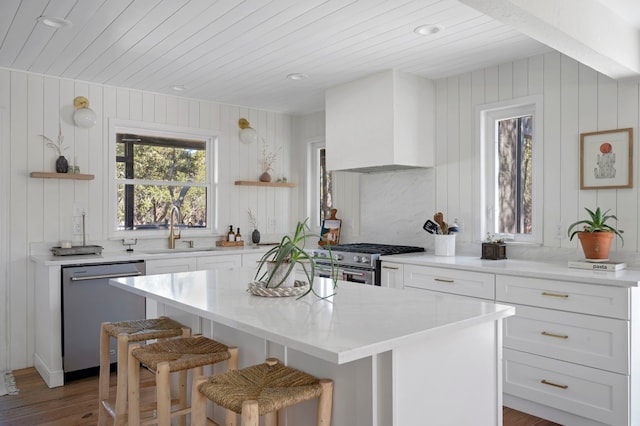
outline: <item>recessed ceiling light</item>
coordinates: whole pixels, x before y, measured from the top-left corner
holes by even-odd
[[[184,91],[188,88],[184,85],[173,85],[175,86],[171,86],[171,89],[175,91],[180,92]]]
[[[433,35],[443,30],[445,28],[441,25],[435,25],[429,24],[427,25],[423,25],[419,26],[414,29],[414,33],[421,35]]]
[[[292,73],[287,75],[287,78],[291,80],[304,80],[309,78],[309,76],[307,74],[303,73]]]
[[[67,28],[72,26],[72,22],[66,19],[59,17],[40,16],[38,19],[38,22],[46,26],[57,29],[62,28]]]

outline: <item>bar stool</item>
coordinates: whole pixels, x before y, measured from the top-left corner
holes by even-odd
[[[282,365],[276,358],[268,358],[265,363],[194,381],[192,395],[192,426],[203,426],[207,425],[206,400],[210,400],[226,409],[226,426],[236,425],[236,413],[241,415],[241,426],[259,426],[259,416],[265,415],[265,426],[276,426],[278,422],[278,410],[319,397],[316,425],[330,426],[332,409],[333,381],[328,379],[319,379],[299,370]]]
[[[182,336],[189,336],[191,332],[189,328],[167,317],[160,317],[155,319],[136,320],[120,322],[105,323],[101,324],[100,343],[99,402],[98,425],[102,426],[107,425],[107,420],[110,415],[114,420],[114,425],[126,424],[127,372],[128,350],[129,342],[137,342],[155,339],[164,339]],[[117,372],[116,377],[117,383],[115,404],[113,408],[109,403],[110,369],[109,342],[112,337],[117,339]]]
[[[157,418],[145,419],[142,424],[157,424],[161,426],[167,426],[171,424],[171,418],[177,416],[184,416],[179,420],[181,425],[186,424],[186,414],[191,413],[191,408],[187,406],[187,373],[191,369],[193,382],[202,377],[204,366],[218,363],[227,360],[227,371],[238,369],[238,348],[230,347],[211,339],[199,335],[197,336],[166,340],[148,345],[132,344],[129,349],[128,400],[129,404],[128,415],[128,426],[137,426],[141,424],[140,396],[139,392],[140,382],[140,364],[156,373],[156,408]],[[176,410],[172,411],[170,375],[175,372],[179,372],[178,397],[178,405]]]

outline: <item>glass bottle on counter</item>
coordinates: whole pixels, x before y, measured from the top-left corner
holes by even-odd
[[[235,236],[235,240],[236,242],[240,242],[243,241],[242,236],[240,232],[240,228],[238,226]]]
[[[235,234],[233,231],[233,227],[231,224],[229,227],[229,231],[227,235],[227,241],[230,242],[234,242],[235,240]]]

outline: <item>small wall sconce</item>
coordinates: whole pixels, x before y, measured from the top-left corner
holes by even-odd
[[[77,109],[74,111],[73,118],[74,122],[78,127],[85,128],[90,128],[94,126],[97,121],[95,112],[89,108],[89,102],[87,98],[79,96],[74,99],[74,107]]]
[[[257,141],[257,131],[250,127],[249,121],[244,118],[240,118],[238,124],[240,128],[239,137],[241,142],[246,144],[250,144]]]

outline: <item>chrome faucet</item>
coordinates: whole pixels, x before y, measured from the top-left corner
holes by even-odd
[[[182,238],[179,231],[176,235],[174,229],[174,213],[177,213],[177,223],[179,224],[181,220],[181,214],[179,209],[176,205],[172,205],[170,212],[169,222],[170,226],[170,231],[168,239],[168,249],[175,249],[175,240]]]

